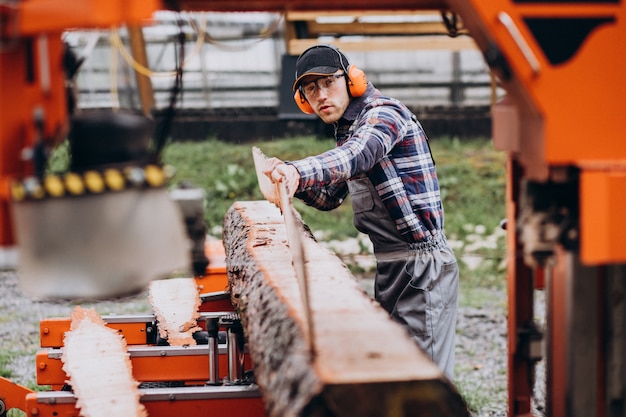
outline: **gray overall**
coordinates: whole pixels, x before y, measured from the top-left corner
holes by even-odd
[[[347,181],[353,208],[355,228],[368,235],[373,244],[377,263],[377,271],[375,279],[375,298],[394,320],[405,326],[421,347],[445,373],[451,380],[454,371],[455,339],[459,276],[457,262],[442,232],[426,243],[409,243],[402,239],[392,219],[369,178],[365,176]]]

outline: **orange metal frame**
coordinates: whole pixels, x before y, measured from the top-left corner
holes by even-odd
[[[225,259],[226,255],[222,240],[210,240],[205,243],[205,253],[209,262],[204,276],[197,276],[196,281],[201,294],[206,293],[213,293],[227,291],[228,289],[228,282]]]
[[[26,400],[27,395],[31,394],[34,392],[27,388],[17,384],[5,378],[0,377],[0,398],[6,411],[16,408],[23,411],[27,409]]]
[[[145,347],[129,347],[128,351],[130,356],[133,377],[139,382],[155,382],[180,381],[190,385],[205,384],[209,379],[209,363],[208,346],[181,347],[161,347],[157,346]],[[47,349],[38,351],[36,355],[36,376],[38,385],[49,385],[56,389],[60,389],[68,379],[62,368],[61,349]],[[219,355],[219,376],[221,380],[228,376],[228,359],[226,351],[222,348]],[[245,353],[244,369],[251,369],[250,357]]]
[[[40,321],[40,346],[46,348],[58,348],[63,346],[63,341],[65,333],[70,329],[70,317],[59,317],[57,318],[47,318]],[[117,322],[115,323],[108,323],[107,326],[114,329],[124,336],[125,341],[129,345],[136,345],[148,343],[149,336],[146,322],[135,322],[121,323]]]
[[[193,388],[177,389],[140,390],[140,400],[151,417],[163,417],[176,415],[187,416],[236,417],[260,417],[265,415],[264,406],[261,395],[258,391],[241,389],[236,390],[226,388],[220,392],[213,387],[199,387]],[[56,393],[35,393],[31,391],[25,398],[25,409],[27,417],[79,417],[79,410],[76,406],[75,398],[69,393],[61,391]]]
[[[34,168],[31,161],[24,157],[37,143],[42,142],[50,146],[64,139],[68,129],[66,94],[63,62],[64,50],[61,35],[64,30],[77,27],[94,28],[106,28],[113,25],[145,23],[162,4],[157,0],[124,1],[90,0],[76,2],[48,0],[27,0],[0,6],[0,20],[6,22],[0,29],[0,41],[3,45],[0,57],[0,148],[0,246],[11,246],[14,242],[9,203],[10,182],[13,178],[32,175]]]
[[[449,9],[459,13],[465,25],[481,50],[486,51],[492,44],[501,52],[510,72],[508,79],[501,68],[493,68],[514,103],[519,129],[496,141],[509,155],[516,171],[509,174],[511,192],[508,204],[510,265],[509,270],[509,414],[516,417],[530,414],[531,364],[518,353],[518,330],[532,315],[532,291],[540,285],[518,255],[519,243],[514,233],[520,183],[524,178],[545,181],[554,167],[574,166],[580,170],[580,223],[581,261],[589,266],[626,262],[626,240],[623,235],[626,225],[622,212],[626,201],[626,140],[626,120],[622,114],[622,101],[626,94],[623,72],[626,67],[626,55],[619,52],[618,41],[626,38],[626,7],[622,1],[593,2],[442,0],[346,0],[342,2],[258,0],[219,1],[207,0],[180,0],[176,3],[184,10],[240,11],[426,9]],[[32,174],[33,165],[21,157],[40,140],[51,142],[62,138],[67,127],[60,33],[68,27],[102,27],[125,23],[140,23],[161,5],[158,1],[86,0],[78,3],[53,0],[28,0],[10,6],[0,5],[0,19],[18,24],[3,25],[0,39],[12,48],[3,48],[0,63],[0,229],[0,247],[14,243],[10,218],[8,185],[11,178]],[[527,24],[528,19],[592,18],[606,21],[590,31],[571,58],[558,64],[552,64]],[[551,312],[552,327],[550,337],[554,342],[549,355],[552,362],[550,396],[552,416],[566,416],[564,345],[561,326],[567,321],[567,306],[553,294]],[[74,407],[38,403],[35,394],[27,394],[28,409],[43,415],[76,415]],[[205,294],[226,290],[225,272],[215,265],[216,281],[210,274],[197,280]],[[555,295],[566,287],[566,276],[558,263],[552,278],[546,285]],[[161,405],[176,414],[198,413],[199,409],[176,402]],[[140,329],[131,326],[121,330],[130,341],[143,338]],[[12,387],[4,380],[0,380],[4,392],[18,397],[30,391]],[[34,121],[35,110],[46,116],[40,129]],[[158,406],[151,410],[151,415],[160,415]],[[42,342],[49,335],[42,331]],[[59,344],[58,340],[42,343]]]
[[[507,78],[501,69],[495,68],[502,85],[513,99],[518,113],[519,131],[510,133],[508,138],[493,138],[505,150],[523,165],[522,178],[545,181],[553,168],[571,166],[580,169],[581,181],[579,190],[581,259],[587,266],[626,262],[626,242],[622,232],[626,226],[622,213],[626,188],[626,140],[626,120],[622,115],[621,104],[626,93],[623,71],[626,66],[626,55],[615,51],[616,40],[626,39],[626,6],[620,1],[570,3],[549,1],[536,2],[497,0],[488,2],[479,0],[450,0],[450,7],[459,13],[481,50],[486,51],[490,45],[496,45],[506,61],[511,75]],[[566,39],[583,38],[569,58],[557,63],[552,62],[546,51],[546,44],[535,36],[528,23],[532,21],[547,22],[554,25],[567,20],[584,20],[590,25],[589,33],[552,33]]]
[[[127,344],[134,378],[139,382],[182,382],[187,387],[202,387],[209,379],[210,360],[208,346],[175,347],[154,345],[153,337],[157,330],[155,326],[156,318],[151,315],[134,315],[122,316],[103,316],[106,325],[123,335]],[[37,384],[51,387],[52,391],[37,393],[6,380],[0,380],[0,392],[4,393],[6,398],[0,397],[9,405],[27,412],[28,416],[78,416],[75,402],[69,393],[61,391],[68,379],[62,367],[61,357],[64,335],[70,328],[70,319],[66,317],[44,319],[40,323],[40,344],[43,349],[37,352],[35,360]],[[191,396],[187,391],[174,394],[186,400],[152,400],[143,402],[151,416],[184,415],[202,415],[210,410],[210,415],[219,417],[248,416],[252,417],[265,415],[262,399],[259,393],[230,394],[227,388],[220,392],[219,387],[214,387],[211,397]],[[220,240],[208,242],[205,247],[209,262],[205,276],[196,277],[199,289],[213,291],[202,295],[201,314],[197,324],[204,330],[207,318],[232,313],[233,309],[228,293],[224,291],[228,287],[223,244]],[[219,378],[223,380],[228,377],[229,362],[225,346],[219,345]],[[248,370],[252,368],[251,358],[244,352],[243,369]]]

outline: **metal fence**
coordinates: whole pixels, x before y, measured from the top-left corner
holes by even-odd
[[[280,16],[268,13],[216,13],[201,15],[206,23],[206,35],[203,43],[198,44],[197,33],[187,19],[183,28],[187,37],[184,73],[184,93],[179,106],[184,109],[204,109],[266,107],[278,107],[280,98],[281,59],[285,52],[283,35],[280,25],[269,37],[259,35]],[[369,80],[385,93],[401,100],[411,106],[474,106],[489,105],[492,95],[492,84],[489,72],[478,50],[451,51],[447,50],[361,51],[349,54],[351,61],[365,71]],[[109,32],[68,32],[66,39],[78,54],[87,56],[77,80],[80,91],[79,107],[87,108],[137,105],[136,85],[133,70],[116,49],[111,47]],[[165,74],[174,69],[178,26],[170,14],[162,13],[154,24],[144,29],[149,69],[155,73],[151,77],[157,109],[165,108],[174,76]],[[123,42],[127,45],[127,34],[121,29],[119,34]]]

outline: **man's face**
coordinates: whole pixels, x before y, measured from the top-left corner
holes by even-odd
[[[305,78],[302,83],[302,92],[317,116],[321,118],[326,124],[331,124],[339,120],[342,116],[347,108],[350,101],[346,83],[344,79],[345,75],[340,69],[336,73],[325,77],[317,77]]]

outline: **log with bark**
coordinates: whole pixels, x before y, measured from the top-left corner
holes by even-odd
[[[399,416],[469,416],[465,403],[454,387],[408,335],[404,328],[390,319],[388,314],[363,291],[348,269],[336,255],[317,243],[310,233],[302,233],[308,279],[308,288],[314,340],[309,341],[304,307],[294,269],[283,218],[278,208],[265,200],[234,203],[225,216],[223,237],[231,298],[242,319],[256,378],[263,393],[268,415],[272,417],[309,416]]]

